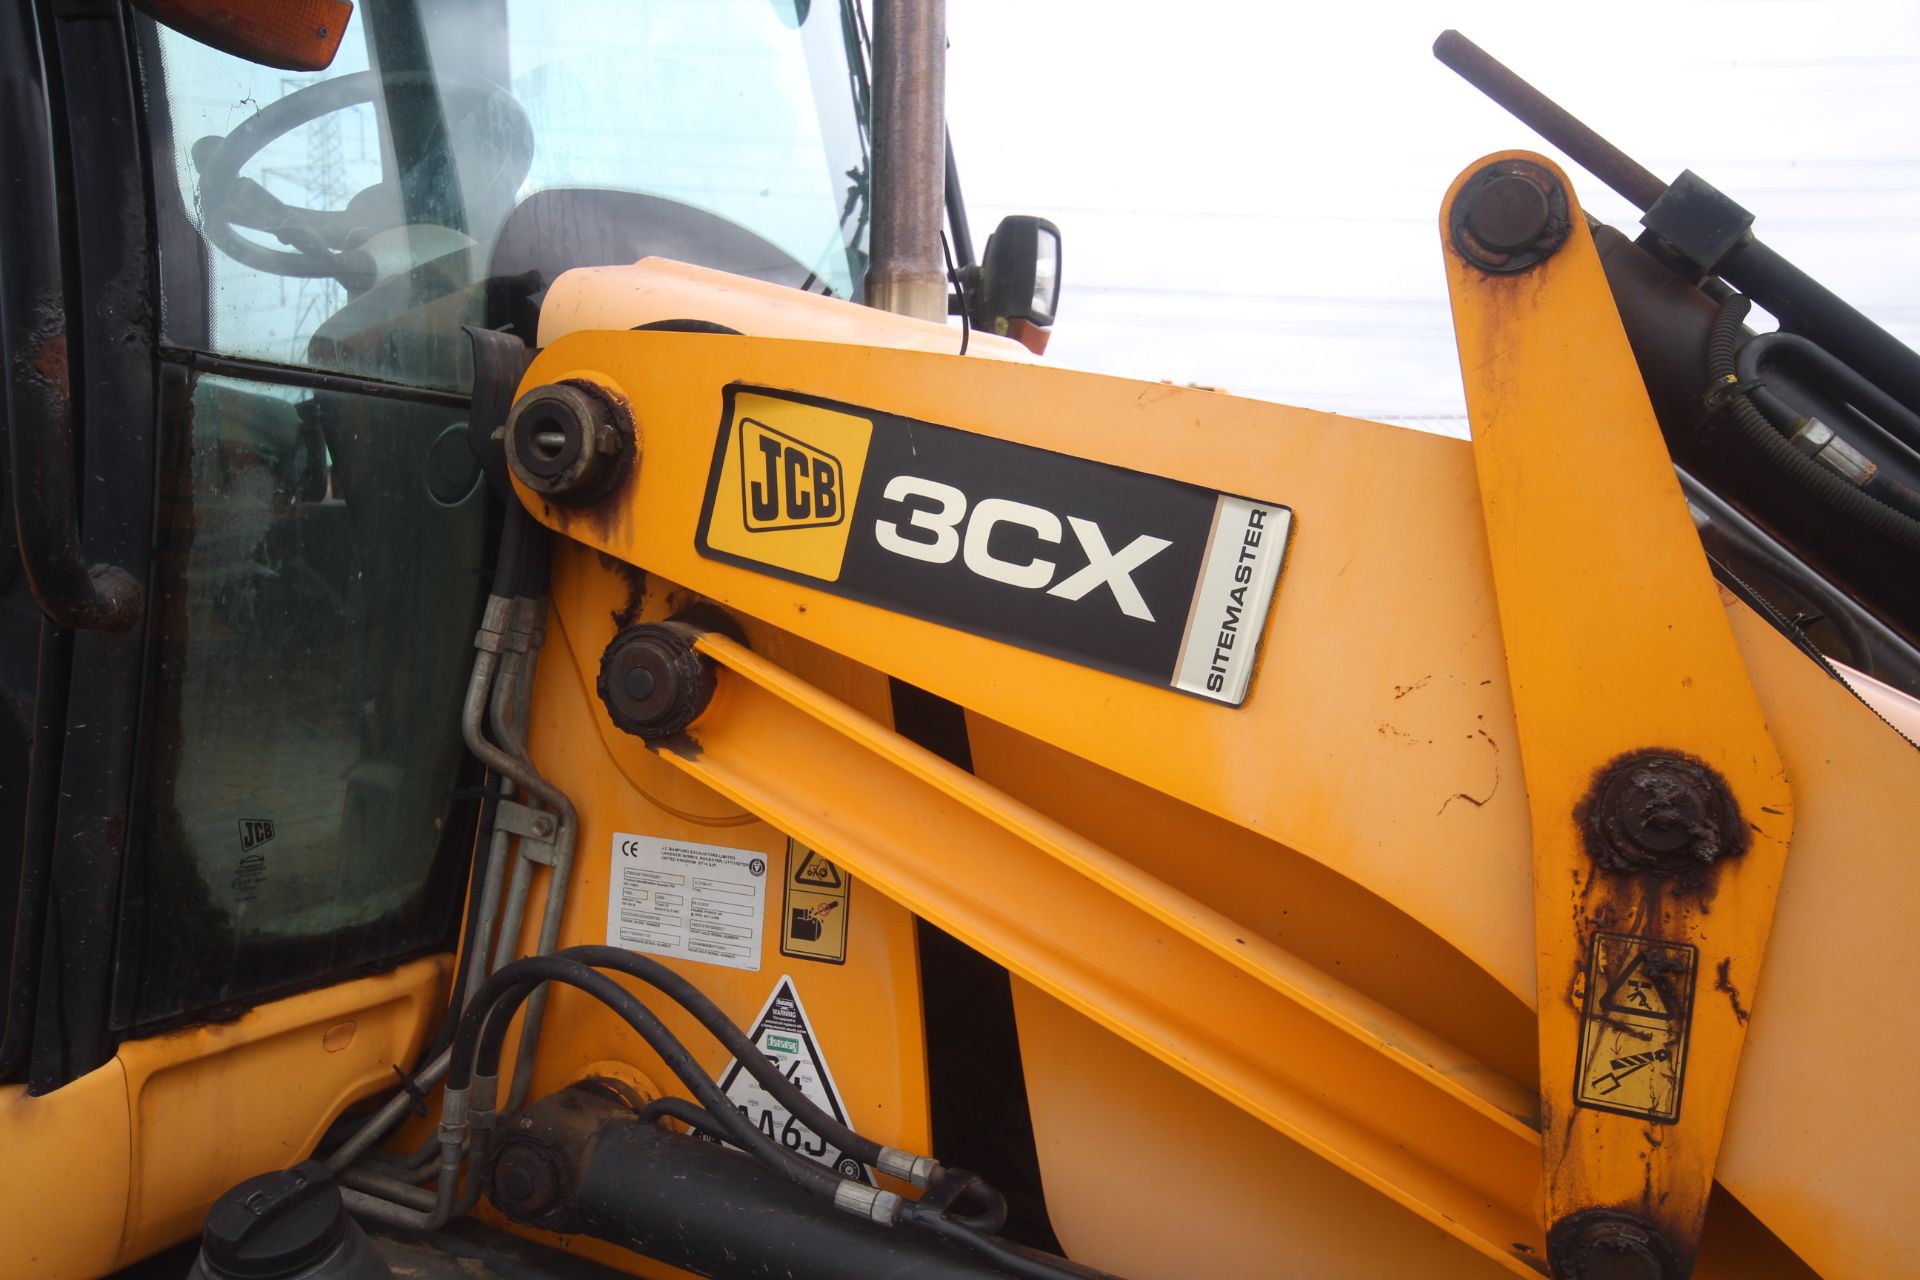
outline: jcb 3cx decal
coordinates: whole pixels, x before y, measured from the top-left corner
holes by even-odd
[[[876,411],[768,389],[730,386],[695,543],[708,556],[1096,668],[1234,705],[1243,703],[1292,524],[1289,508]]]

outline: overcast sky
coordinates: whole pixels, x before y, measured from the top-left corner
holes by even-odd
[[[1691,167],[1758,214],[1757,234],[1911,344],[1920,337],[1920,3],[1716,2],[1577,8],[1498,2],[1295,4],[1230,0],[949,0],[948,113],[977,245],[1003,213],[1041,213],[1063,228],[1065,289],[1049,357],[1097,371],[1201,383],[1293,404],[1459,430],[1464,420],[1436,223],[1439,201],[1460,170],[1492,150],[1547,146],[1431,57],[1430,44],[1443,27],[1456,27],[1665,179]],[[1571,173],[1588,212],[1632,234],[1638,212],[1582,172]]]

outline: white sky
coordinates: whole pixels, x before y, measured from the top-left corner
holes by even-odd
[[[1456,174],[1489,151],[1547,145],[1432,58],[1430,44],[1443,27],[1456,27],[1664,179],[1690,167],[1755,212],[1760,237],[1911,344],[1920,337],[1920,4],[1885,0],[1717,2],[1579,8],[1512,2],[1294,4],[1229,0],[949,0],[948,114],[977,247],[1004,213],[1040,213],[1063,228],[1065,285],[1049,358],[1098,371],[1220,386],[1242,395],[1459,431],[1464,419],[1436,225],[1439,202]],[[1638,211],[1577,169],[1573,181],[1589,213],[1636,235]]]

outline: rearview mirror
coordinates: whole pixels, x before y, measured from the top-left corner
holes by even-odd
[[[209,47],[264,66],[297,71],[321,71],[332,63],[354,9],[351,0],[133,0],[134,6],[162,24]]]
[[[1004,217],[990,237],[969,300],[969,318],[977,328],[1026,341],[1022,328],[1044,329],[1054,322],[1061,282],[1061,237],[1058,228],[1046,219],[1025,215]]]

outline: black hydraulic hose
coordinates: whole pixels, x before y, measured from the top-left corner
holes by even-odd
[[[1764,368],[1777,357],[1799,361],[1823,375],[1840,396],[1862,414],[1868,425],[1883,437],[1882,443],[1912,469],[1920,469],[1920,417],[1824,348],[1800,335],[1782,332],[1758,334],[1744,342],[1736,352],[1736,371],[1744,383],[1760,380]],[[1754,394],[1764,411],[1770,402],[1791,414],[1789,406],[1764,388]]]
[[[1909,406],[1920,407],[1920,358],[1908,346],[1764,244],[1752,239],[1734,251],[1717,267],[1719,276],[1764,307],[1786,330],[1803,335],[1859,367],[1867,377]]]
[[[528,582],[536,576],[532,571],[535,541],[545,530],[530,518],[518,502],[506,503],[491,589],[492,595],[510,600],[528,591]],[[491,861],[494,830],[502,780],[497,774],[487,771],[482,810],[476,827],[475,850],[462,936],[470,946],[486,946],[490,940],[477,938],[479,912],[482,906],[480,889]],[[418,1060],[423,1064],[431,1061],[451,1046],[464,1001],[468,966],[458,965],[447,1011],[433,1041]],[[544,590],[545,574],[537,575]]]
[[[528,527],[532,522],[518,501],[505,504],[497,556],[490,593],[508,600],[522,594],[532,535]]]
[[[1822,346],[1800,335],[1782,331],[1758,334],[1744,342],[1736,354],[1736,368],[1743,378],[1757,376],[1761,366],[1777,352],[1789,353],[1816,367],[1835,382],[1847,388],[1854,403],[1874,415],[1876,422],[1910,449],[1920,452],[1920,417]]]
[[[1005,1227],[1009,1212],[1004,1196],[978,1175],[958,1168],[943,1168],[932,1179],[922,1198],[924,1202],[937,1207],[950,1218],[969,1228],[990,1234],[997,1233]]]
[[[1759,301],[1787,329],[1804,334],[1862,367],[1867,375],[1909,405],[1920,408],[1920,355],[1756,238],[1749,237],[1724,256],[1714,269],[1718,276]],[[1644,212],[1667,194],[1667,184],[1460,34],[1449,29],[1435,41],[1434,56]]]
[[[983,1233],[954,1220],[926,1202],[909,1202],[902,1214],[901,1221],[969,1249],[1011,1274],[1031,1280],[1119,1280],[1112,1275],[1060,1258],[1028,1249],[1000,1238]]]
[[[447,1082],[449,1089],[470,1087],[474,1073],[497,1076],[506,1030],[520,1004],[543,982],[562,982],[594,996],[630,1025],[698,1099],[698,1104],[677,1098],[658,1098],[639,1114],[647,1122],[666,1115],[733,1144],[811,1193],[833,1201],[843,1178],[778,1146],[736,1110],[687,1049],[638,998],[610,978],[581,962],[589,955],[612,959],[623,972],[631,960],[643,961],[637,968],[658,967],[667,987],[683,988],[693,1004],[712,1004],[670,969],[616,948],[586,946],[513,962],[492,975],[478,992],[455,1037]],[[1014,1275],[1036,1280],[1116,1280],[1109,1274],[1031,1250],[987,1234],[932,1203],[908,1201],[899,1219],[967,1248]],[[714,1016],[745,1044],[746,1053],[736,1055],[744,1065],[762,1057],[739,1029],[714,1007]],[[971,1191],[985,1191],[996,1201],[998,1194],[976,1180]]]
[[[477,1066],[482,1075],[497,1076],[502,1043],[515,1010],[544,982],[557,982],[579,988],[610,1008],[639,1034],[704,1107],[732,1143],[809,1192],[831,1200],[843,1180],[834,1172],[795,1156],[763,1134],[734,1107],[689,1051],[636,996],[608,977],[575,960],[553,955],[523,958],[500,968],[484,983],[461,1023],[455,1038],[447,1080],[448,1089],[467,1089]]]
[[[614,947],[585,945],[564,949],[554,954],[600,968],[611,969],[655,987],[692,1015],[773,1098],[804,1125],[862,1163],[872,1165],[879,1163],[883,1145],[854,1131],[813,1102],[766,1058],[748,1035],[692,983],[659,961]]]
[[[653,1123],[664,1117],[675,1119],[688,1126],[690,1130],[718,1140],[725,1140],[726,1136],[711,1114],[702,1107],[685,1099],[669,1095],[655,1099],[642,1109],[638,1117],[642,1122]]]
[[[605,945],[581,945],[557,951],[554,957],[614,971],[654,987],[691,1014],[764,1089],[799,1122],[861,1163],[881,1166],[884,1145],[857,1132],[813,1102],[760,1051],[748,1034],[694,984],[667,966],[644,955]],[[936,1177],[951,1176],[965,1179],[964,1199],[974,1211],[955,1215],[966,1225],[1003,1224],[1008,1210],[1003,1194],[982,1178],[936,1167]],[[649,1120],[663,1114],[712,1133],[717,1123],[703,1107],[669,1096],[650,1104],[641,1117]],[[500,1034],[504,1036],[505,1020],[499,1020]],[[487,1039],[494,1035],[490,1022]]]
[[[531,518],[526,518],[527,531],[524,547],[524,568],[519,590],[520,596],[545,599],[550,590],[552,534],[547,528]]]
[[[1909,554],[1920,555],[1920,523],[1852,485],[1826,467],[1800,451],[1744,395],[1736,393],[1725,397],[1729,414],[1742,435],[1773,467],[1786,473],[1793,482],[1850,521],[1890,541]],[[1752,305],[1746,297],[1735,295],[1722,303],[1708,341],[1708,371],[1711,389],[1738,386],[1736,351],[1740,341],[1742,322]]]
[[[461,936],[470,940],[476,935],[481,904],[481,891],[492,857],[492,834],[499,798],[498,777],[487,773],[482,811],[477,824],[468,895]],[[445,1012],[432,1040],[417,1058],[416,1074],[451,1046],[465,997],[467,965],[457,964]]]
[[[1879,461],[1864,454],[1858,455],[1871,466],[1856,486],[1860,491],[1911,518],[1920,519],[1920,493],[1900,483]],[[1744,395],[1780,433],[1791,440],[1803,425],[1815,420],[1797,410],[1762,384],[1752,384]],[[1903,461],[1912,458],[1911,452],[1889,435],[1880,432],[1880,443],[1896,456],[1906,455]],[[1851,448],[1852,442],[1835,431],[1834,436]],[[1870,420],[1861,420],[1878,432]]]

